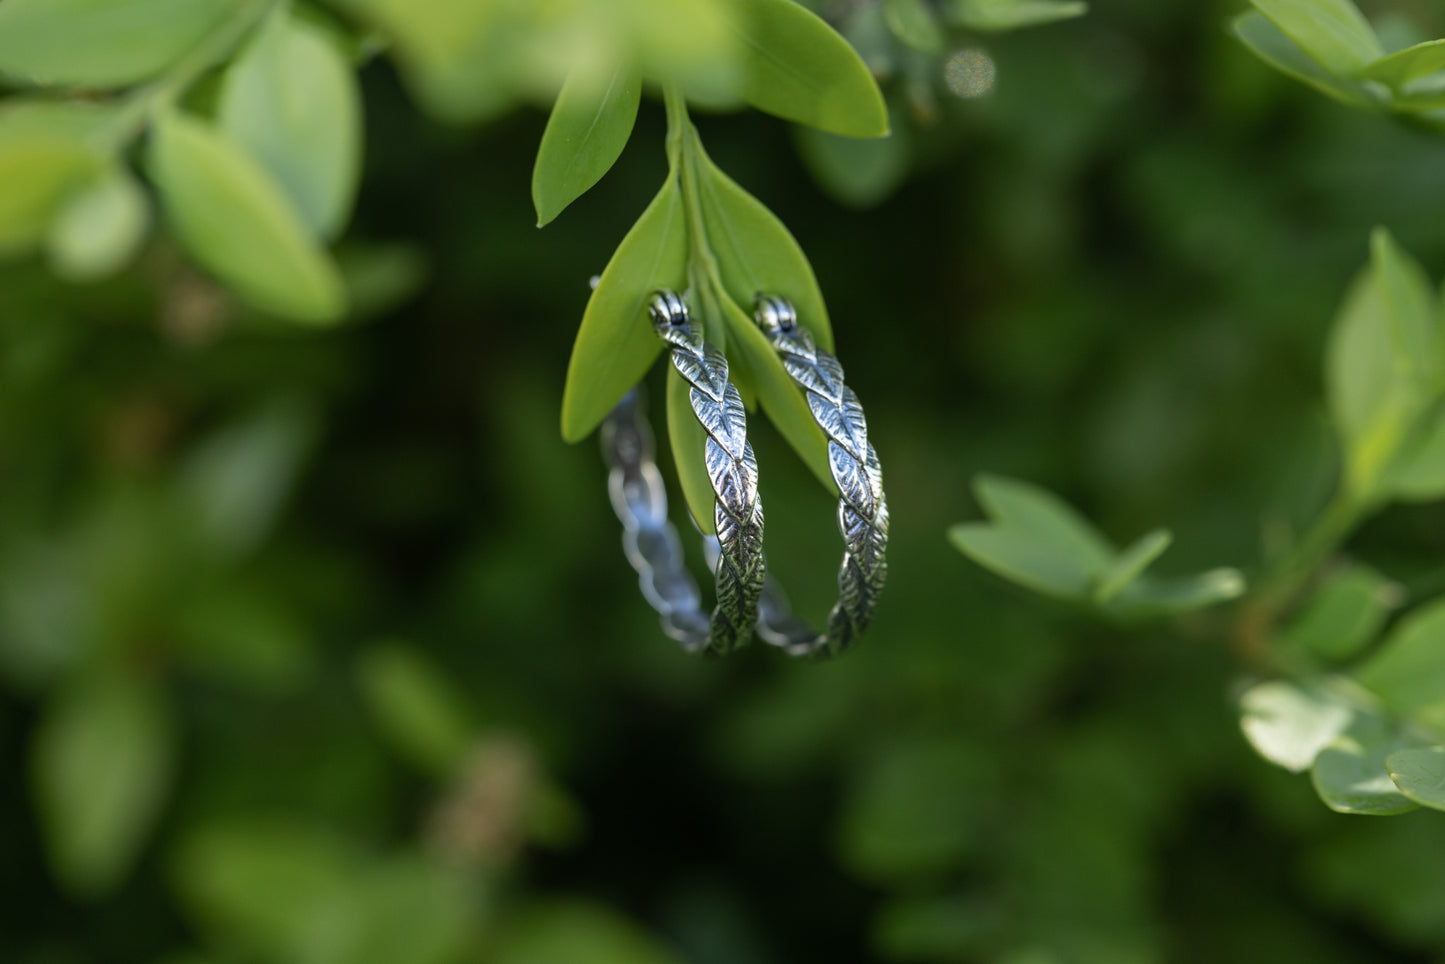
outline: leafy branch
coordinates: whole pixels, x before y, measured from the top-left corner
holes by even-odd
[[[1445,796],[1432,778],[1445,751],[1445,599],[1420,603],[1380,638],[1393,610],[1401,606],[1400,592],[1387,579],[1359,564],[1336,565],[1336,558],[1354,531],[1388,503],[1445,499],[1445,313],[1421,267],[1381,228],[1371,240],[1371,263],[1352,284],[1334,324],[1327,353],[1326,386],[1342,455],[1338,489],[1326,508],[1288,551],[1269,561],[1234,611],[1225,640],[1231,642],[1247,668],[1275,679],[1248,687],[1241,699],[1243,732],[1263,756],[1294,771],[1310,769],[1319,796],[1336,811],[1395,814],[1421,805],[1445,810]],[[1038,591],[1094,610],[1111,619],[1136,620],[1201,608],[1243,595],[1244,579],[1233,570],[1220,570],[1167,584],[1147,578],[1143,571],[1169,542],[1163,529],[1119,552],[1070,508],[1042,489],[984,477],[976,490],[993,523],[956,525],[949,536],[965,554],[998,574]]]
[[[1236,17],[1232,24],[1235,35],[1260,58],[1278,70],[1350,106],[1397,115],[1415,124],[1439,130],[1445,126],[1445,40],[1423,40],[1388,52],[1379,35],[1351,0],[1250,0],[1256,9]]]

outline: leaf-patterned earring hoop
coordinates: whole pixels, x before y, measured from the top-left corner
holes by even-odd
[[[798,324],[793,306],[781,297],[758,294],[754,319],[776,352],[794,383],[803,391],[815,421],[827,437],[830,471],[840,493],[836,522],[846,548],[838,573],[839,599],[828,614],[825,632],[818,633],[792,613],[777,586],[769,579],[760,602],[759,637],[793,655],[836,655],[854,642],[869,625],[886,578],[886,551],[889,517],[878,456],[868,438],[866,419],[856,395],[844,382],[843,370],[836,357],[816,346],[809,332]]]
[[[717,603],[710,617],[702,613],[699,589],[685,567],[677,532],[668,520],[666,491],[653,458],[651,438],[636,388],[621,400],[603,424],[603,453],[610,466],[609,487],[614,509],[624,526],[624,548],[649,603],[659,612],[665,632],[689,650],[722,655],[737,649],[751,639],[764,578],[762,505],[757,492],[757,464],[746,434],[746,416],[740,394],[729,380],[726,359],[696,332],[681,296],[671,291],[658,291],[648,305],[655,331],[669,347],[673,366],[689,385],[689,399],[693,412],[706,431],[705,461],[715,497],[714,521],[718,551],[708,559],[715,573]]]

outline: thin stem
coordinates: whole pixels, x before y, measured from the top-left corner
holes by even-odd
[[[120,102],[120,111],[108,134],[111,142],[117,149],[139,136],[156,114],[174,104],[200,77],[225,59],[263,19],[286,0],[248,0],[160,78],[131,92]]]
[[[1341,490],[1332,500],[1306,533],[1283,558],[1261,577],[1257,590],[1241,609],[1235,624],[1234,647],[1240,658],[1248,664],[1267,670],[1290,670],[1300,668],[1284,665],[1290,658],[1272,647],[1275,629],[1281,615],[1292,603],[1316,571],[1343,543],[1368,514],[1369,504]]]
[[[1297,593],[1302,585],[1327,558],[1336,551],[1367,514],[1367,504],[1342,492],[1335,496],[1320,516],[1289,553],[1262,579],[1260,595],[1286,602]]]
[[[717,321],[711,328],[711,339],[721,350],[726,344],[726,326],[718,298],[725,297],[717,261],[708,239],[699,186],[701,178],[700,166],[705,159],[696,130],[687,113],[685,98],[675,84],[665,84],[663,90],[668,122],[667,148],[670,161],[679,180],[689,240],[688,273],[689,285],[698,301],[706,335],[706,321]]]

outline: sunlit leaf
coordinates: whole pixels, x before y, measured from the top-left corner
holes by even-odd
[[[1410,714],[1445,701],[1445,600],[1437,600],[1412,612],[1395,626],[1379,649],[1372,654],[1356,673],[1358,681],[1376,694],[1387,707],[1400,714]]]
[[[1002,31],[1034,26],[1075,18],[1087,13],[1087,3],[1076,0],[944,0],[945,14],[952,23],[972,30],[989,31]]]
[[[1445,70],[1445,40],[1433,40],[1428,42],[1417,44],[1384,57],[1368,65],[1363,72],[1364,77],[1378,81],[1398,90],[1411,81]]]
[[[685,503],[698,529],[705,534],[716,533],[715,520],[716,496],[706,469],[705,450],[707,435],[691,406],[689,385],[669,362],[666,380],[666,416],[672,453]]]
[[[1247,740],[1262,757],[1293,772],[1301,772],[1311,767],[1319,753],[1342,733],[1352,720],[1354,712],[1351,706],[1322,686],[1306,686],[1286,681],[1272,681],[1253,686],[1240,698],[1241,728]]]
[[[1372,28],[1351,0],[1250,0],[1255,7],[1312,58],[1331,73],[1345,77],[1357,75],[1369,64],[1384,56],[1384,52]]]
[[[1239,570],[1229,567],[1221,567],[1189,576],[1162,578],[1145,575],[1128,584],[1113,601],[1111,610],[1126,618],[1140,618],[1182,613],[1205,608],[1241,597],[1247,589],[1246,579]]]
[[[1334,323],[1326,358],[1326,381],[1333,418],[1346,452],[1346,485],[1358,497],[1370,497],[1414,428],[1415,421],[1439,382],[1438,341],[1434,326],[1434,296],[1420,267],[1404,253],[1386,232],[1378,229],[1372,239],[1371,266],[1355,281]]]
[[[1445,810],[1445,746],[1399,749],[1387,758],[1386,765],[1391,778],[1400,792],[1417,804],[1436,809]]]
[[[77,105],[18,102],[0,110],[0,256],[31,249],[45,237],[50,225],[70,193],[99,176],[107,164],[95,141],[96,133],[112,116],[109,111]]]
[[[1168,530],[1158,529],[1147,534],[1122,551],[1106,570],[1098,577],[1093,592],[1094,599],[1100,603],[1107,603],[1133,582],[1168,548],[1172,541],[1172,534]]]
[[[686,228],[677,178],[672,175],[617,247],[588,303],[569,363],[561,417],[562,438],[574,442],[590,434],[618,402],[644,375],[664,346],[652,328],[646,306],[653,292],[660,288],[682,290],[686,283]]]
[[[1077,560],[1077,569],[1089,572],[1101,571],[1114,560],[1115,550],[1091,523],[1056,495],[1042,488],[1023,481],[981,473],[974,481],[974,493],[979,503],[993,520],[1001,526],[1060,546],[1067,555]]]
[[[640,103],[641,77],[628,66],[618,66],[600,73],[578,67],[570,74],[555,103],[541,141],[533,173],[532,195],[540,226],[546,224],[602,178],[619,157],[631,134]]]
[[[1019,530],[982,523],[966,523],[953,526],[948,531],[949,540],[974,562],[1005,578],[1042,594],[1069,600],[1082,600],[1087,594],[1097,571],[1086,567],[1078,556],[1071,555],[1059,544]]]
[[[1373,106],[1375,100],[1363,83],[1352,79],[1337,77],[1316,62],[1264,15],[1256,11],[1249,11],[1232,20],[1232,28],[1237,37],[1260,58],[1278,70],[1313,87],[1331,97],[1354,106]]]
[[[1088,605],[1113,618],[1129,620],[1150,618],[1202,608],[1242,595],[1246,586],[1238,570],[1224,568],[1184,577],[1154,578],[1143,572],[1167,547],[1170,537],[1164,529],[1148,534],[1120,554],[1092,525],[1058,497],[1032,484],[983,474],[975,479],[975,493],[993,524],[959,524],[948,531],[951,541],[974,561],[1000,575],[1044,594]]]
[[[888,132],[888,115],[881,93],[869,71],[852,47],[822,19],[793,0],[735,0],[735,14],[745,72],[744,98],[750,105],[764,112],[834,133],[858,137],[876,137]]]
[[[33,744],[34,795],[55,874],[68,890],[83,896],[97,896],[113,890],[129,872],[153,828],[169,790],[172,777],[175,737],[163,696],[152,682],[116,669],[57,692],[45,710]]]
[[[568,51],[563,46],[548,50],[548,43],[558,39],[537,22],[553,11],[547,3],[460,3],[453,0],[340,0],[394,42],[396,60],[414,95],[426,109],[442,119],[454,122],[473,122],[498,115],[513,103],[524,87],[531,89],[535,81],[550,81],[552,72],[565,70]]]
[[[750,309],[760,291],[788,299],[796,310],[799,324],[809,330],[820,347],[832,351],[833,339],[825,304],[809,261],[789,231],[769,209],[733,181],[706,157],[694,134],[691,139],[697,165],[702,208],[708,242],[716,258],[724,286],[736,304]]]
[[[1312,769],[1312,781],[1319,796],[1331,809],[1344,813],[1386,815],[1402,813],[1415,808],[1416,804],[1401,794],[1394,784],[1386,767],[1386,758],[1405,745],[1391,723],[1382,717],[1366,713],[1356,713],[1345,732],[1333,740],[1316,756]]]
[[[301,218],[269,175],[227,135],[199,121],[170,113],[157,122],[151,144],[150,169],[165,204],[167,215],[184,245],[201,264],[259,308],[298,320],[318,322],[337,320],[345,309],[345,295],[339,273],[329,255],[310,237]]]
[[[144,239],[150,224],[150,202],[144,191],[128,171],[117,167],[108,170],[93,181],[76,190],[64,200],[50,226],[47,242],[50,263],[58,275],[73,280],[89,280],[114,274],[129,262]]]
[[[265,167],[312,233],[321,238],[333,238],[345,223],[354,197],[359,174],[361,145],[361,103],[354,72],[326,32],[278,7],[225,73],[218,114],[219,127]]]
[[[0,4],[0,72],[38,83],[106,87],[119,86],[150,78],[179,60],[241,5],[239,0],[6,0]]]

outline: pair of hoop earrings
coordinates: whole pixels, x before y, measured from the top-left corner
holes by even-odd
[[[746,433],[746,412],[739,392],[729,380],[727,359],[697,332],[682,298],[676,292],[656,291],[648,305],[654,330],[669,348],[672,365],[688,383],[691,409],[706,431],[705,463],[714,494],[715,536],[704,536],[704,554],[716,580],[716,604],[711,613],[704,611],[698,585],[686,568],[678,532],[669,520],[666,488],[654,458],[653,442],[637,387],[627,393],[601,426],[603,451],[610,468],[609,491],[615,512],[624,526],[623,545],[647,601],[660,614],[663,631],[690,651],[724,655],[747,643],[754,631],[766,642],[793,656],[835,656],[851,645],[869,625],[886,577],[885,556],[889,519],[878,459],[868,439],[865,415],[836,358],[817,347],[786,299],[759,294],[754,319],[780,358],[793,382],[804,392],[811,412],[827,438],[831,474],[840,493],[836,522],[846,547],[838,573],[839,596],[821,633],[793,614],[781,589],[767,576],[763,548],[763,511],[757,488],[757,463]]]

